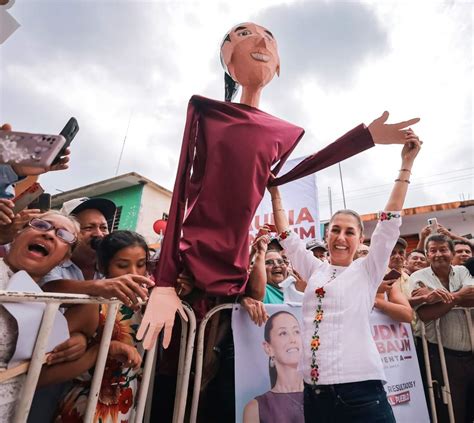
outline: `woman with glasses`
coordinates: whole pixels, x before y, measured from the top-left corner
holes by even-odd
[[[280,285],[288,276],[288,267],[280,252],[274,250],[266,251],[264,262],[267,282],[263,302],[269,304],[282,304],[284,301],[283,291]]]
[[[11,276],[18,271],[26,271],[36,283],[53,268],[70,257],[76,243],[79,230],[79,226],[75,219],[57,212],[50,211],[31,220],[15,236],[5,257],[0,260],[0,289],[4,290],[8,289],[8,283]],[[97,306],[79,305],[70,308],[65,314],[71,335],[70,339],[56,348],[48,359],[48,364],[67,359],[76,359],[84,353],[87,342],[87,335],[91,335],[96,330],[98,319]],[[13,316],[0,304],[0,368],[6,367],[15,350],[18,334],[18,325]],[[21,390],[24,379],[23,374],[0,384],[0,422],[12,421],[16,400]],[[60,357],[65,353],[66,357]]]

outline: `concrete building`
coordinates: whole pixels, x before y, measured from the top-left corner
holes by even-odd
[[[167,215],[171,201],[172,192],[164,188],[152,181],[134,172],[131,172],[55,195],[52,198],[52,208],[60,208],[64,202],[75,198],[86,197],[98,197],[110,199],[117,205],[117,212],[114,223],[114,229],[126,229],[136,231],[144,236],[149,244],[157,242],[158,237],[153,230],[153,223]]]
[[[403,210],[403,219],[401,229],[401,236],[408,241],[408,250],[414,249],[418,243],[420,230],[429,223],[426,222],[430,218],[436,218],[439,223],[455,234],[471,239],[474,237],[474,200],[468,200],[466,201],[461,201],[408,208]],[[366,239],[370,238],[377,222],[377,213],[361,215],[364,222]]]
[[[415,248],[419,239],[419,233],[423,227],[428,226],[428,218],[436,218],[438,222],[452,232],[469,239],[474,239],[474,200],[467,200],[454,202],[422,206],[404,209],[401,230],[400,228],[401,235],[408,243],[408,252]],[[364,223],[365,233],[365,242],[369,242],[378,220],[378,213],[364,214],[361,217]],[[321,222],[321,233],[325,234],[327,230],[329,222],[328,220]]]

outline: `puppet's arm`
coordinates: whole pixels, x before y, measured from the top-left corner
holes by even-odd
[[[273,180],[268,184],[271,186],[281,185],[308,175],[342,161],[378,144],[404,144],[406,140],[404,129],[418,122],[418,118],[412,119],[394,124],[387,124],[385,123],[389,116],[388,112],[384,112],[381,117],[375,120],[367,127],[362,124],[353,129],[328,146],[316,153],[308,157],[284,175]]]
[[[170,209],[168,222],[158,264],[154,274],[156,286],[152,289],[141,324],[137,333],[137,339],[143,339],[144,349],[151,349],[155,343],[160,332],[164,329],[164,338],[163,345],[166,349],[170,342],[176,311],[180,313],[183,319],[187,320],[180,300],[175,290],[176,282],[181,270],[179,254],[179,246],[188,192],[187,193],[198,128],[198,115],[191,101],[188,108],[187,117],[177,174]]]
[[[143,345],[146,350],[150,350],[154,346],[161,331],[164,330],[163,347],[167,348],[170,342],[176,313],[178,311],[183,319],[187,321],[187,316],[184,311],[181,301],[176,292],[174,287],[155,287],[152,291],[146,307],[144,315],[136,336],[138,340],[143,339]]]

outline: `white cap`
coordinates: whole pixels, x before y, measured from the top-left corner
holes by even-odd
[[[69,215],[76,215],[82,211],[88,209],[95,209],[100,211],[104,216],[110,224],[113,220],[117,209],[115,203],[110,200],[102,198],[93,198],[83,197],[74,199],[64,202],[62,206],[61,211]]]

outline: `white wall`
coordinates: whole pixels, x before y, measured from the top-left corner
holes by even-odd
[[[401,231],[401,235],[409,235],[419,233],[422,228],[427,225],[428,218],[437,218],[438,222],[458,235],[463,235],[472,234],[474,237],[474,206],[469,206],[471,207],[460,208],[420,214],[414,215],[404,216]],[[366,237],[369,239],[374,229],[376,222],[374,221],[364,223],[365,227]]]
[[[157,235],[153,230],[153,223],[157,220],[162,218],[163,213],[168,213],[171,202],[171,194],[168,194],[150,185],[146,184],[143,189],[136,231],[143,235],[148,243],[155,243],[157,240]]]

